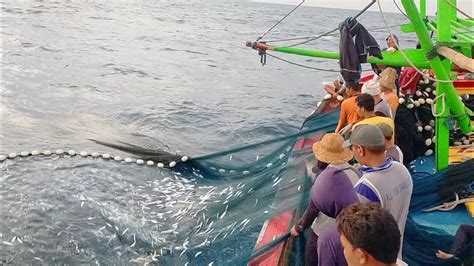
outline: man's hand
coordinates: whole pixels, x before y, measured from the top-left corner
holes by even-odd
[[[299,232],[296,227],[296,225],[294,225],[291,229],[291,236],[294,237],[298,237],[300,233]]]
[[[436,257],[441,258],[439,259],[443,259],[445,260],[450,259],[454,257],[454,255],[452,254],[447,253],[440,250],[438,250],[437,254],[436,252]]]

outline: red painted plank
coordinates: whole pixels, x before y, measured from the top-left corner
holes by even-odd
[[[256,245],[256,249],[262,248],[267,244],[271,242],[275,239],[285,234],[290,228],[293,217],[296,210],[291,210],[282,213],[274,217],[267,221],[267,226],[264,232],[261,233],[261,238]],[[270,266],[277,265],[284,247],[284,241],[271,250],[249,262],[250,266],[259,265]]]

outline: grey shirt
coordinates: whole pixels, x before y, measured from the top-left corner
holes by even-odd
[[[396,161],[403,164],[403,158],[404,160],[403,153],[400,148],[396,145],[386,150],[386,155],[387,157],[391,157]]]
[[[392,114],[390,106],[387,101],[382,98],[383,99],[374,106],[374,111],[375,113],[379,112],[383,113],[386,117],[393,119],[394,119],[394,115]]]
[[[376,167],[361,167],[362,176],[355,186],[355,189],[358,194],[359,200],[361,203],[368,202],[375,202],[380,203],[382,207],[389,211],[394,217],[397,222],[402,237],[401,242],[403,245],[403,236],[413,189],[413,184],[411,176],[409,172],[405,166],[395,161],[391,158],[388,158],[386,164]],[[401,247],[399,257],[401,258]]]

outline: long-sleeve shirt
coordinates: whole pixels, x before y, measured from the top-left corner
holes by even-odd
[[[304,214],[298,223],[303,229],[309,228],[319,213],[321,212],[330,217],[335,218],[343,208],[352,203],[359,202],[351,180],[345,172],[337,167],[338,166],[329,165],[316,179],[312,187],[311,194],[311,199]]]

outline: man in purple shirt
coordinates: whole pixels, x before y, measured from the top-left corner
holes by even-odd
[[[311,199],[305,212],[301,219],[291,230],[292,236],[298,236],[304,229],[309,228],[320,212],[329,217],[334,218],[347,206],[358,201],[358,199],[349,176],[351,173],[346,173],[351,167],[347,162],[353,158],[349,150],[342,147],[344,140],[340,134],[334,133],[325,134],[321,141],[314,144],[313,149],[315,156],[319,162],[319,166],[323,162],[325,168],[317,177],[312,187],[311,194]],[[320,238],[310,231],[310,238],[306,250],[306,264],[313,265],[317,263],[320,265],[327,265],[320,263],[328,258],[337,258],[342,266],[345,262],[342,251],[342,246],[339,247],[339,252],[335,253],[328,250],[325,244],[324,230]]]

